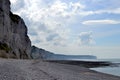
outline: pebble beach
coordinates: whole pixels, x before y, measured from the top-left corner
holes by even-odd
[[[111,75],[98,72],[88,69],[90,68],[86,68],[82,66],[81,66],[66,64],[56,63],[47,61],[37,60],[24,60],[8,59],[0,59],[0,80],[120,80],[120,77]]]

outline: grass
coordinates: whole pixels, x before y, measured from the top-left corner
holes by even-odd
[[[8,54],[8,52],[12,50],[11,47],[10,47],[5,43],[1,43],[0,41],[0,58],[11,58],[16,59],[17,58],[15,53],[13,51],[13,54]]]
[[[7,53],[12,50],[6,43],[0,43],[0,50],[3,50],[7,52],[5,53]]]

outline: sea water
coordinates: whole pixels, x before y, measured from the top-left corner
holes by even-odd
[[[114,63],[118,63],[119,65],[118,66],[114,66],[102,67],[95,68],[91,68],[91,70],[94,70],[100,72],[109,74],[117,76],[120,76],[120,59],[99,59],[96,61],[108,61]]]
[[[111,66],[103,67],[91,68],[89,69],[96,71],[109,74],[117,76],[120,76],[120,65],[120,59],[72,59],[70,60],[73,60],[77,61],[75,60],[80,61],[78,60],[83,61],[94,61],[92,62],[96,61],[94,62],[99,61],[97,62],[101,61],[105,61],[113,63],[115,63],[119,64],[118,66]]]

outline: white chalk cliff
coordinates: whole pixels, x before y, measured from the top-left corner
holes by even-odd
[[[19,58],[23,59],[26,58],[30,58],[31,46],[31,42],[27,34],[27,28],[22,18],[17,15],[13,14],[10,10],[10,1],[8,0],[0,0],[0,56],[6,57],[9,58]]]

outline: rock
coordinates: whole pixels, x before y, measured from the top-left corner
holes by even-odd
[[[31,57],[34,59],[46,59],[50,58],[55,54],[53,53],[40,48],[38,48],[34,46],[32,46],[31,51]]]
[[[7,58],[19,58],[23,59],[26,58],[30,58],[31,46],[31,42],[27,34],[27,28],[22,18],[17,15],[13,14],[10,10],[10,1],[8,0],[0,0],[0,54],[2,55],[3,52],[5,54],[6,52]]]
[[[49,51],[43,50],[45,49],[38,48],[34,46],[32,46],[31,53],[31,57],[34,59],[38,59],[51,60],[71,60],[75,59],[73,60],[82,59],[97,59],[97,57],[92,55],[71,55],[57,54],[53,53]]]

